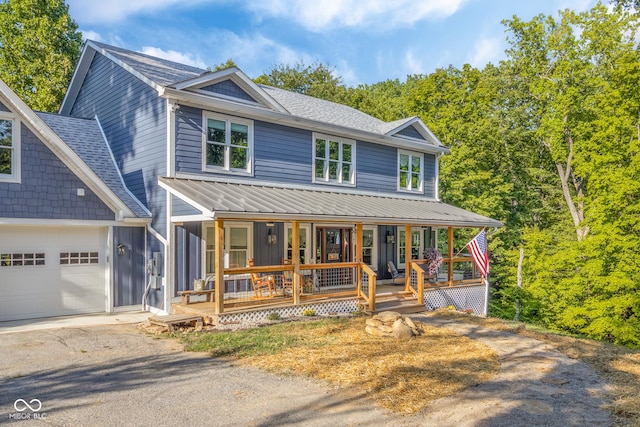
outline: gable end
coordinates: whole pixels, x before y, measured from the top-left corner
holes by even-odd
[[[233,98],[237,98],[246,101],[257,103],[258,101],[251,96],[246,92],[239,87],[236,83],[230,80],[226,80],[216,83],[200,88],[200,90],[214,93],[227,96]]]

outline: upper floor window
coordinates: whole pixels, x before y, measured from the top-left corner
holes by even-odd
[[[205,170],[247,173],[252,173],[253,139],[253,122],[246,120],[219,115],[205,114],[205,121],[206,132],[205,139],[203,161]]]
[[[404,151],[398,151],[398,187],[399,191],[406,191],[423,193],[423,156],[421,153],[417,153]]]
[[[313,172],[313,182],[324,182],[353,185],[355,184],[355,141],[318,134],[314,134],[313,155],[314,155]]]
[[[9,182],[19,182],[19,167],[20,163],[19,158],[20,150],[19,143],[18,122],[9,115],[0,112],[0,181]]]

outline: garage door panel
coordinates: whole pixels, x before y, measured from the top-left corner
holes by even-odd
[[[9,265],[0,266],[0,321],[105,311],[106,305],[106,253],[106,227],[0,227],[0,254],[23,254],[23,258],[30,261],[32,254],[44,255],[44,265],[22,265],[20,261]]]

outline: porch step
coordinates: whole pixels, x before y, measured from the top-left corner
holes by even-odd
[[[385,311],[393,311],[404,314],[417,313],[425,311],[425,305],[417,303],[417,298],[410,293],[394,293],[392,294],[382,294],[376,295],[376,305],[375,310],[371,312],[365,309],[365,313],[372,314],[376,314]]]
[[[150,323],[156,325],[166,327],[170,331],[174,330],[178,325],[190,324],[192,326],[198,328],[203,326],[203,317],[198,315],[188,314],[172,314],[170,315],[157,315],[153,316],[148,319]]]

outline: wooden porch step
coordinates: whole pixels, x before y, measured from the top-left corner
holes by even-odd
[[[198,315],[188,314],[173,314],[169,315],[157,315],[153,316],[148,319],[151,324],[167,327],[166,328],[170,331],[174,330],[176,326],[180,325],[189,324],[194,327],[198,328],[203,326],[203,317]]]
[[[403,293],[395,293],[390,295],[384,294],[376,295],[376,307],[374,311],[370,312],[365,309],[365,313],[372,314],[376,314],[385,311],[393,311],[404,314],[417,313],[425,311],[425,305],[417,303],[417,298],[410,293],[407,294]]]

